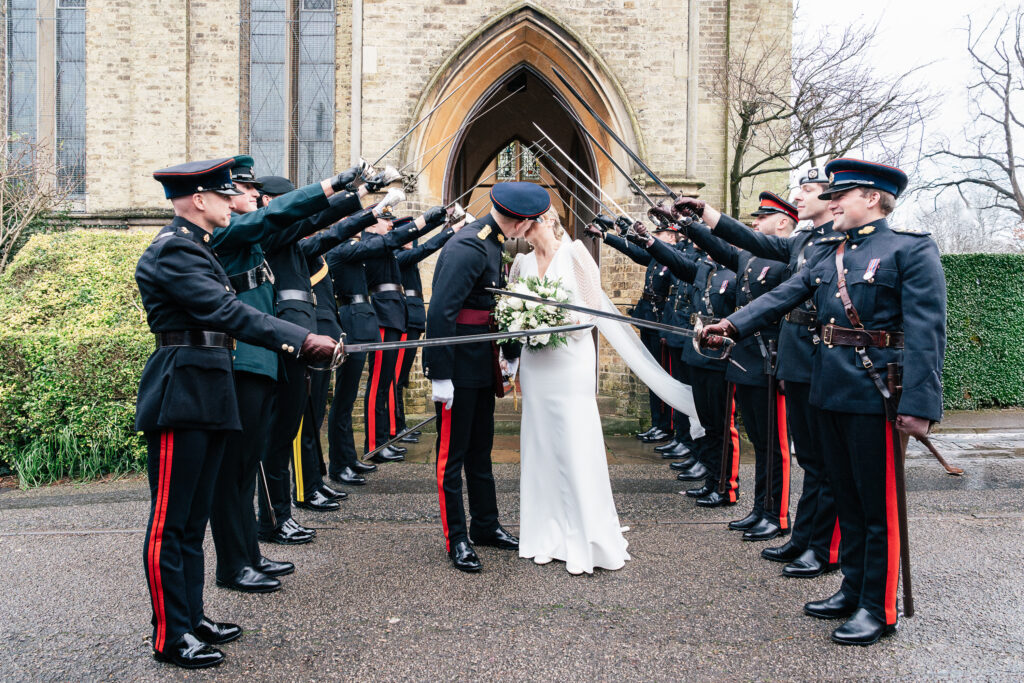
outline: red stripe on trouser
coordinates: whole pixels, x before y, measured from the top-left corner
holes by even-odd
[[[450,409],[442,406],[441,411],[437,463],[437,477],[440,507],[440,514],[446,546],[446,551],[450,550],[449,530],[446,512],[446,504],[444,488],[444,478],[450,447],[450,431],[451,413]]]
[[[396,422],[396,403],[398,388],[398,384],[401,374],[401,370],[403,362],[405,349],[399,349],[389,393],[390,395],[389,415],[390,421],[390,429],[389,433],[392,437],[397,435]],[[408,335],[406,332],[401,334],[400,341],[408,341]]]
[[[839,551],[841,539],[841,532],[838,518],[837,516],[835,523],[829,550],[829,563],[834,564],[839,563]]]
[[[780,446],[781,468],[781,490],[779,512],[779,524],[782,529],[788,529],[788,512],[790,477],[790,457],[785,400],[785,396],[777,393],[776,400],[777,432]],[[774,485],[770,481],[769,486]]]
[[[900,561],[900,540],[895,479],[893,438],[892,423],[886,421],[886,460],[885,481],[887,544],[887,562],[885,596],[885,605],[886,623],[891,625],[897,623],[897,588],[899,579]]]
[[[160,565],[160,555],[162,544],[162,536],[166,515],[169,485],[173,456],[173,430],[161,431],[161,440],[157,502],[154,514],[149,545],[148,562],[151,595],[156,623],[156,635],[153,646],[156,651],[163,651],[166,639],[166,619]]]
[[[738,477],[740,454],[740,439],[735,419],[736,414],[735,387],[733,386],[731,390],[730,400],[729,431],[732,448],[731,449],[731,459],[730,476],[728,486],[728,494],[730,503],[738,501]]]
[[[367,432],[368,452],[376,449],[376,422],[375,418],[376,400],[383,357],[383,351],[376,351],[374,354],[374,368],[371,380],[370,390],[366,396],[367,406]],[[385,328],[380,328],[380,338],[383,343]]]

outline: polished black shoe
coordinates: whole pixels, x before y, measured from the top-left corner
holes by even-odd
[[[669,466],[672,470],[678,471],[682,471],[690,469],[695,464],[699,461],[695,457],[691,455],[682,460],[670,463]]]
[[[762,518],[762,514],[756,510],[752,510],[748,515],[741,519],[728,522],[728,528],[731,530],[738,530],[745,531],[758,523]]]
[[[897,631],[898,624],[888,625],[877,619],[864,608],[858,608],[846,622],[832,633],[831,637],[834,642],[844,645],[857,645],[866,646],[875,643],[882,637],[891,635]]]
[[[420,430],[416,430],[409,433],[412,436],[418,437],[422,436],[422,431]]]
[[[278,579],[274,578],[251,566],[246,566],[237,571],[232,577],[226,579],[216,578],[216,585],[222,587],[247,593],[270,593],[280,589],[281,583]],[[208,642],[215,644],[217,642],[202,638]]]
[[[662,452],[660,456],[664,459],[673,459],[684,458],[690,454],[690,450],[686,445],[679,443],[674,449]]]
[[[832,596],[820,601],[809,602],[804,605],[804,611],[807,615],[822,619],[833,619],[846,618],[852,615],[857,610],[858,606],[856,602],[849,598],[840,590]]]
[[[336,490],[322,483],[318,491],[330,500],[342,500],[348,497],[348,492]]]
[[[455,568],[461,571],[468,572],[478,572],[482,569],[482,565],[478,557],[468,541],[462,540],[455,543],[449,552],[449,556]]]
[[[407,454],[408,449],[394,444],[388,447],[394,452],[398,454],[403,456]]]
[[[154,650],[154,658],[158,661],[171,663],[177,666],[188,669],[197,669],[215,666],[221,663],[225,658],[223,653],[191,633],[185,633],[172,643],[166,646],[163,652]]]
[[[192,630],[196,637],[210,645],[218,645],[234,641],[241,637],[242,633],[242,628],[235,624],[222,622],[218,623],[203,617],[198,625]]]
[[[288,575],[294,572],[295,568],[294,564],[290,562],[280,562],[271,560],[261,556],[255,568],[264,574],[271,577],[276,577]]]
[[[345,467],[338,475],[330,476],[331,481],[341,484],[356,486],[361,486],[366,484],[366,478],[354,471],[353,467]]]
[[[410,433],[402,437],[399,441],[402,443],[419,443],[419,437],[414,435]]]
[[[660,429],[656,429],[645,436],[641,438],[641,441],[645,443],[661,443],[670,440],[671,436],[670,434]]]
[[[735,505],[737,501],[730,501],[727,495],[722,494],[715,490],[702,497],[696,499],[696,504],[701,507],[721,507]]]
[[[682,471],[677,474],[677,479],[681,481],[696,481],[708,478],[709,472],[705,466],[701,463],[697,462],[690,469]]]
[[[295,506],[301,508],[322,512],[329,511],[335,511],[340,509],[340,504],[335,500],[331,500],[317,489],[306,501],[296,501]]]
[[[297,545],[311,542],[313,538],[311,534],[301,532],[296,529],[286,524],[271,532],[260,532],[258,536],[259,540],[265,542],[269,542],[284,545]]]
[[[511,534],[499,525],[493,533],[484,537],[477,539],[472,539],[473,545],[490,546],[512,550],[518,549],[519,545],[519,539]]]
[[[369,459],[373,462],[381,464],[383,463],[403,461],[405,458],[403,454],[398,453],[391,447],[386,447],[374,455]]]
[[[377,465],[370,463],[365,463],[357,460],[350,468],[357,474],[365,474],[373,472],[379,469]]]
[[[655,447],[655,452],[663,453],[674,449],[681,444],[674,438],[666,443]]]
[[[788,563],[794,560],[802,554],[803,550],[793,544],[791,540],[781,546],[766,548],[761,551],[761,557],[771,561]]]
[[[782,529],[778,523],[768,519],[763,519],[743,533],[743,541],[765,541],[773,539],[779,536],[787,535],[791,532],[789,529]]]
[[[812,549],[808,549],[795,559],[783,567],[782,572],[783,576],[794,578],[814,578],[820,576],[825,573],[827,563],[823,562]]]
[[[716,487],[706,484],[703,486],[691,489],[685,491],[685,495],[689,497],[698,498],[704,497],[714,491]]]
[[[647,430],[642,432],[639,432],[634,435],[637,439],[641,440],[657,429],[653,426]]]
[[[289,518],[282,526],[298,531],[298,532],[307,534],[315,538],[317,534],[316,529],[308,528],[296,522],[293,518]]]

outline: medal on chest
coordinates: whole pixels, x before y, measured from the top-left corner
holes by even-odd
[[[724,294],[727,290],[729,284],[729,280],[725,279],[727,280],[723,280],[718,293],[721,295]]]
[[[863,275],[863,279],[867,281],[872,281],[875,275],[880,264],[880,258],[873,258],[869,263]]]
[[[770,269],[769,265],[762,268],[762,270],[757,278],[757,281],[764,283],[767,275]]]

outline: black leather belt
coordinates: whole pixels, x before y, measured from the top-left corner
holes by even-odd
[[[695,327],[699,320],[704,325],[714,324],[720,321],[722,318],[715,317],[700,313],[695,312],[690,315],[690,325]]]
[[[175,331],[155,333],[157,348],[170,347],[189,347],[222,348],[235,349],[235,340],[227,334],[219,332],[196,330]]]
[[[287,289],[285,290],[279,290],[277,296],[277,300],[279,303],[285,301],[304,301],[315,306],[316,304],[316,299],[315,295],[308,291],[292,289]]]
[[[368,302],[368,297],[360,294],[349,295],[339,294],[336,297],[337,301],[340,306],[345,306]]]
[[[236,293],[240,293],[254,289],[267,282],[274,283],[274,277],[269,265],[264,261],[254,268],[242,273],[231,276],[229,276],[229,280]]]
[[[786,321],[802,326],[812,327],[816,326],[818,322],[816,314],[808,312],[802,309],[794,309],[785,316]]]
[[[406,297],[421,298],[422,300],[422,294],[418,290],[406,289],[405,292]]]
[[[404,290],[400,284],[390,283],[385,283],[377,285],[370,288],[370,294],[393,291],[402,293]]]
[[[825,345],[840,346],[890,348],[902,349],[904,345],[904,334],[900,332],[890,332],[883,330],[871,330],[855,328],[847,328],[828,323],[822,327],[821,336]]]
[[[657,304],[663,304],[667,299],[667,297],[646,292],[641,295],[641,299]]]

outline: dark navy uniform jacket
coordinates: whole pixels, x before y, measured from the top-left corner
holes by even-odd
[[[693,302],[692,284],[679,279],[670,272],[671,282],[669,293],[661,319],[663,323],[687,329],[692,329],[690,318],[694,311]],[[684,345],[691,344],[691,338],[669,332],[662,332],[658,335],[664,339],[668,346],[680,351]],[[692,260],[701,258],[690,240],[685,240],[675,245],[675,249],[684,256]]]
[[[365,253],[364,262],[367,284],[371,292],[371,298],[380,326],[405,332],[407,323],[407,316],[405,296],[402,291],[389,291],[373,292],[374,287],[385,284],[401,285],[401,271],[394,252],[405,244],[433,229],[426,227],[421,231],[414,222],[410,221],[402,225],[395,227],[383,235],[364,231],[361,240],[372,250]]]
[[[904,363],[902,395],[898,413],[939,421],[942,416],[942,392],[941,377],[946,339],[946,287],[937,247],[926,234],[891,230],[884,218],[848,232],[836,232],[817,241],[824,253],[786,282],[728,318],[744,337],[812,297],[821,322],[850,328],[854,327],[847,317],[839,294],[835,254],[839,244],[846,242],[844,258],[848,291],[865,329],[904,332],[906,348],[867,348],[868,357],[884,378],[887,362]],[[810,401],[820,408],[838,412],[860,414],[885,414],[882,397],[853,347],[821,344],[814,359]]]
[[[234,294],[227,275],[210,246],[210,234],[179,216],[162,229],[140,258],[135,275],[150,329],[155,333],[192,330],[222,332],[240,340],[277,350],[297,358],[309,330],[278,319],[243,303]],[[241,429],[233,378],[231,352],[226,348],[173,346],[158,348],[148,359],[142,374],[137,398],[135,430],[142,431],[170,428],[237,431]]]
[[[371,302],[363,262],[368,254],[373,255],[385,247],[381,240],[371,244],[355,239],[350,239],[340,245],[332,249],[325,255],[338,304],[339,316],[348,343],[380,341],[380,326],[374,306]],[[355,303],[348,303],[349,297],[362,296],[362,301]]]
[[[716,318],[724,317],[735,310],[736,274],[706,256],[697,261],[689,258],[670,246],[655,239],[648,250],[655,259],[667,266],[677,278],[692,285],[690,292],[692,304],[695,312]],[[691,343],[683,345],[683,360],[691,366],[725,373],[727,363],[723,360],[708,358],[699,354]]]
[[[606,232],[603,239],[605,243],[619,251],[638,264],[647,266],[645,277],[643,294],[638,302],[628,313],[633,317],[638,319],[659,322],[664,308],[671,284],[671,278],[667,268],[653,260],[647,251],[623,238]]]
[[[743,307],[781,283],[786,278],[786,268],[783,263],[754,256],[749,251],[741,250],[714,236],[706,226],[694,223],[689,229],[690,238],[717,262],[736,273],[738,290],[736,294],[737,309]],[[768,387],[768,369],[767,360],[772,342],[778,342],[779,325],[775,323],[734,345],[731,356],[736,362],[743,366],[744,371],[729,363],[726,372],[727,380],[736,384]]]
[[[428,240],[410,249],[403,249],[396,254],[396,259],[399,265],[401,273],[401,284],[405,290],[407,311],[407,328],[422,331],[426,328],[426,312],[423,298],[422,283],[418,267],[418,263],[443,247],[455,232],[451,227],[447,227]]]
[[[810,260],[814,260],[819,250],[814,247],[814,243],[832,233],[832,221],[815,228],[798,230],[788,238],[765,234],[751,230],[731,217],[723,215],[712,234],[760,257],[786,263],[786,279],[797,274]],[[779,335],[779,344],[775,376],[782,380],[809,384],[811,380],[812,359],[817,351],[815,343],[816,331],[802,325],[783,319]],[[808,313],[814,313],[814,303],[809,300],[796,307]]]
[[[426,337],[431,338],[483,334],[489,331],[489,325],[469,325],[455,322],[460,310],[467,309],[492,311],[496,305],[495,296],[484,289],[489,287],[504,288],[505,280],[502,268],[503,236],[492,215],[488,215],[464,227],[450,239],[441,251],[433,276],[431,301],[427,314]],[[429,347],[423,349],[422,363],[425,376],[432,380],[450,379],[456,388],[484,388],[493,386],[495,380],[493,367],[492,348],[490,341],[466,344]],[[516,350],[505,346],[506,357],[513,358]]]

